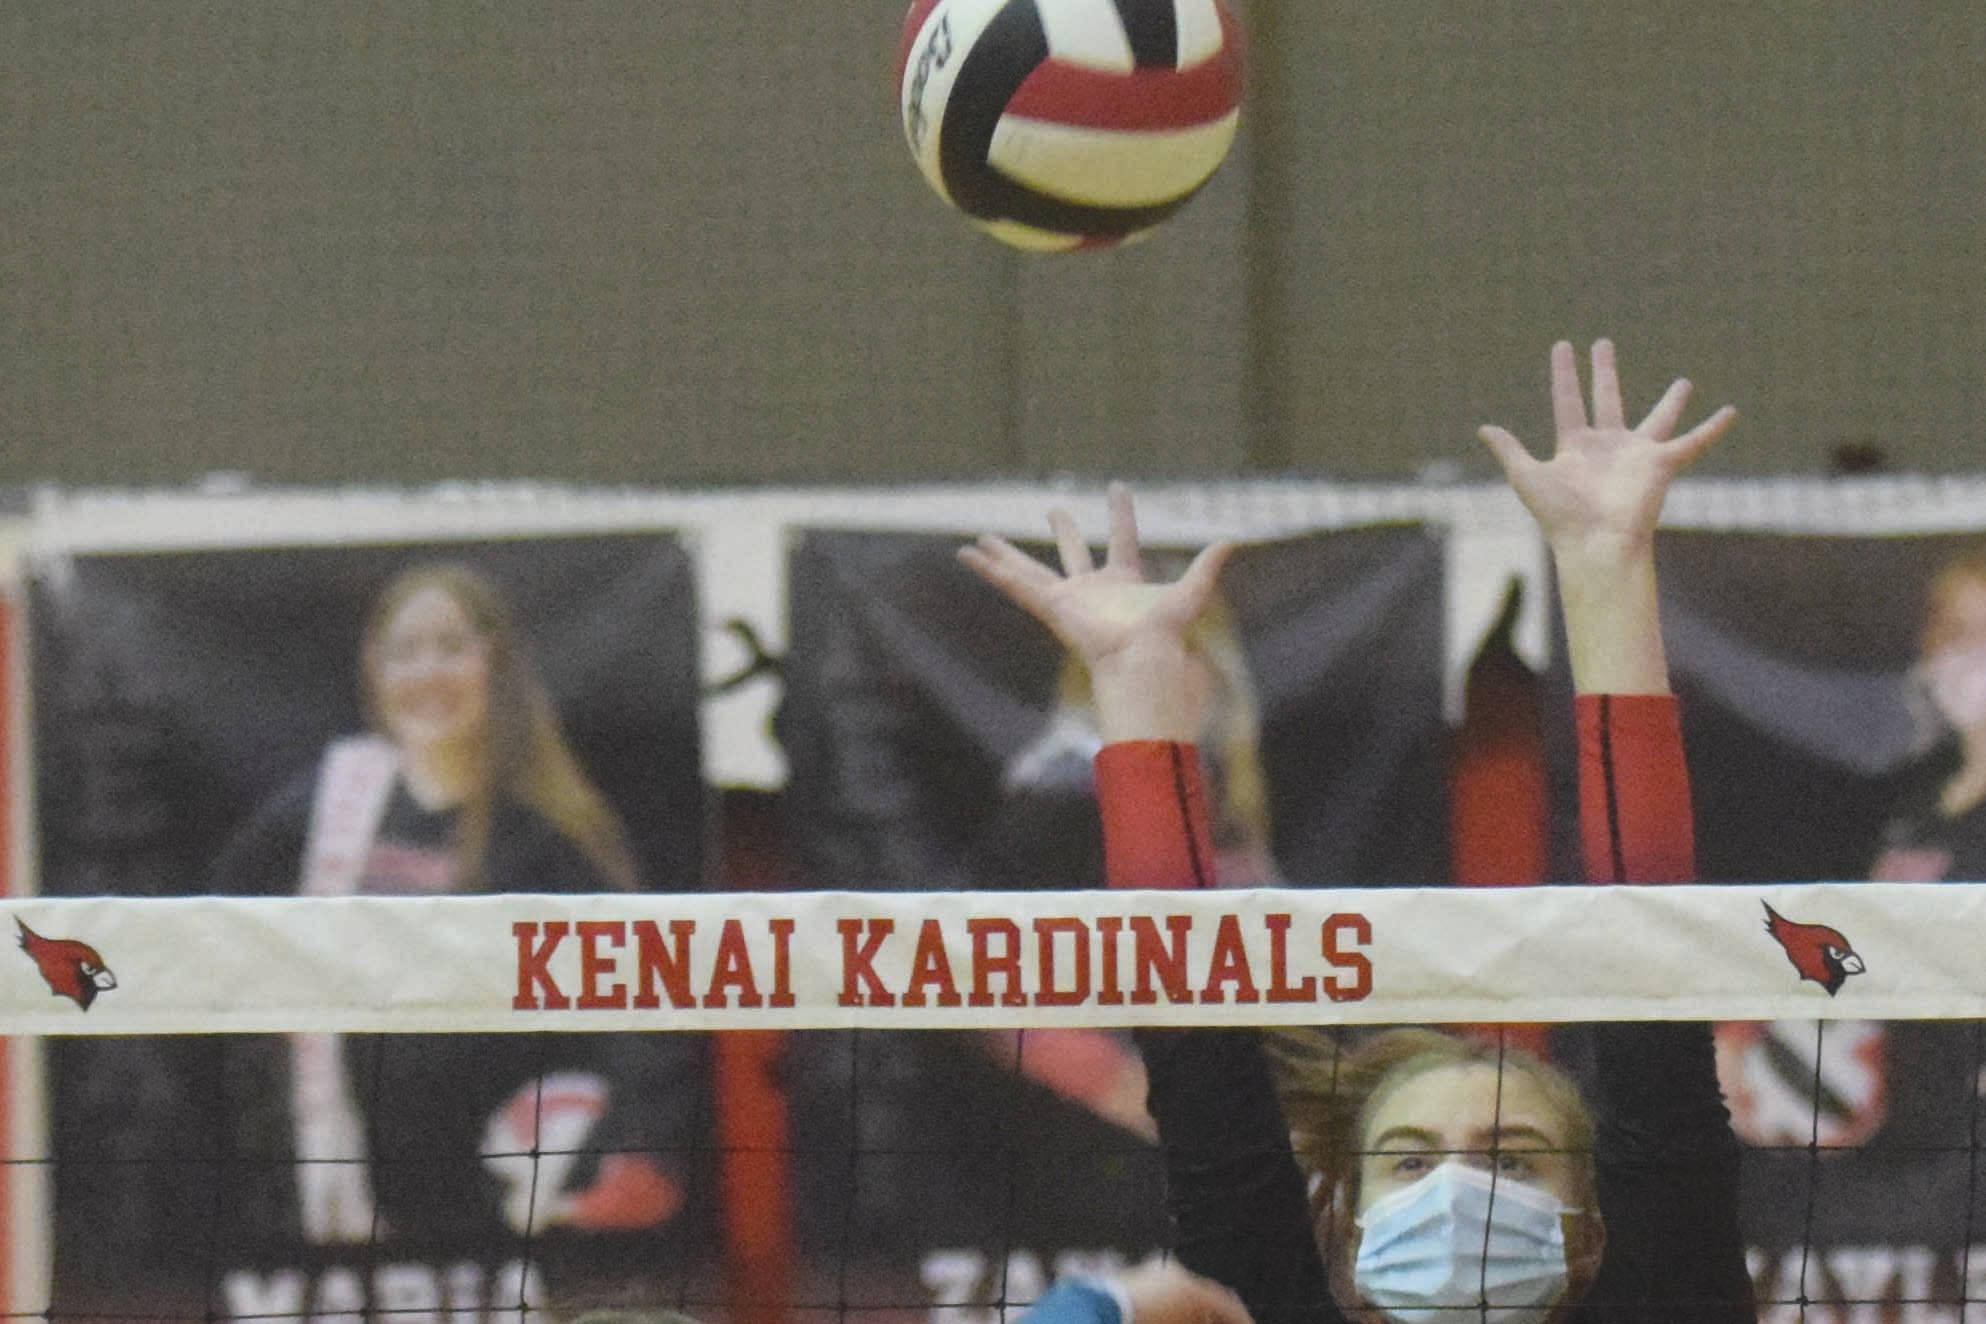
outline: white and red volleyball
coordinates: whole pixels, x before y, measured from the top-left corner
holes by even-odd
[[[943,198],[993,235],[1018,247],[1050,250],[1105,247],[1146,232],[1176,212],[1214,173],[1229,151],[1238,125],[1242,80],[1241,32],[1222,0],[915,0],[905,21],[898,63],[899,103],[907,141],[926,180]]]

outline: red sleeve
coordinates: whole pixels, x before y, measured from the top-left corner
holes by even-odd
[[[1108,885],[1113,888],[1164,889],[1203,888],[1213,885],[1212,850],[1203,783],[1196,746],[1162,741],[1124,741],[1104,745],[1094,760]]]
[[[1578,695],[1575,706],[1578,727],[1580,823],[1586,876],[1594,883],[1675,883],[1695,881],[1693,826],[1688,776],[1684,761],[1678,704],[1671,695],[1600,695]]]

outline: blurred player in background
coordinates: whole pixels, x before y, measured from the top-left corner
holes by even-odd
[[[1900,803],[1885,833],[1884,848],[1870,872],[1874,880],[1907,882],[1986,878],[1986,548],[1973,548],[1950,559],[1929,586],[1916,675],[1942,739],[1924,778]]]
[[[334,741],[310,773],[272,795],[228,844],[213,870],[216,890],[233,893],[289,892],[316,897],[494,892],[583,893],[633,890],[637,872],[619,820],[572,753],[507,604],[488,581],[465,565],[426,563],[399,574],[378,596],[361,639],[360,675],[371,732]],[[683,1203],[682,1176],[658,1150],[683,1114],[668,1062],[686,1053],[681,1043],[602,1036],[345,1036],[291,1035],[289,1099],[300,1231],[311,1242],[363,1242],[385,1235],[468,1242],[565,1223],[597,1229],[640,1229],[665,1223]]]
[[[1822,1155],[1845,1156],[1871,1142],[1926,1148],[1962,1143],[1965,1123],[1948,1102],[1954,1093],[1977,1094],[1970,1078],[1979,1051],[1971,1026],[1923,1021],[1890,1023],[1843,1018],[1820,1025],[1811,1021],[1727,1022],[1717,1028],[1721,1068],[1739,1132],[1749,1142],[1760,1147],[1819,1145]],[[1929,750],[1907,770],[1867,875],[1871,881],[1913,883],[1986,879],[1986,548],[1974,547],[1950,556],[1929,583],[1911,683]]]

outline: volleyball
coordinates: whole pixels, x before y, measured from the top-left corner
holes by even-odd
[[[906,140],[924,178],[939,195],[995,237],[1024,249],[1059,250],[1107,247],[1146,232],[1172,215],[1209,180],[1229,151],[1238,125],[1242,70],[1240,29],[1221,0],[914,0],[904,24],[898,60],[899,103]]]

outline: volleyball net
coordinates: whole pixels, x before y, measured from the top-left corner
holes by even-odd
[[[1969,844],[1909,837],[1949,760],[1916,655],[1923,587],[1986,530],[1986,486],[1897,482],[1679,486],[1662,548],[1665,622],[1692,765],[1700,871],[1715,887],[1493,887],[1574,877],[1562,665],[1552,654],[1546,557],[1504,490],[1271,484],[1141,494],[1152,561],[1215,537],[1241,538],[1210,638],[1222,718],[1203,742],[1221,888],[1191,895],[1102,892],[1083,694],[1050,640],[956,566],[959,531],[1036,532],[1050,503],[1100,509],[1100,496],[1017,488],[873,492],[48,495],[0,540],[0,786],[9,956],[0,959],[6,1114],[0,1301],[14,1318],[560,1321],[594,1310],[674,1311],[716,1324],[994,1324],[1064,1275],[1130,1263],[1169,1246],[1164,1177],[1131,1026],[1320,1027],[1333,1054],[1389,1024],[1435,1024],[1525,1047],[1590,1078],[1594,1023],[1710,1021],[1742,1162],[1742,1225],[1765,1319],[1948,1321],[1986,1310],[1980,1160],[1981,885]],[[510,602],[510,641],[584,784],[552,768],[530,810],[458,833],[394,792],[366,639],[399,586],[481,583]]]
[[[1584,1023],[1659,1020],[1720,1021],[1728,1093],[1750,1053],[1789,1073],[1783,1099],[1733,1098],[1747,1136],[1751,1262],[1765,1319],[1961,1319],[1986,1307],[1978,1112],[1986,991],[1976,972],[1986,887],[1863,883],[1748,887],[1244,890],[1185,893],[843,893],[336,898],[19,899],[8,907],[17,949],[0,981],[0,1021],[9,1027],[9,1313],[47,1318],[560,1320],[598,1309],[672,1311],[710,1320],[985,1320],[1021,1310],[1057,1276],[1119,1267],[1165,1248],[1164,1187],[1124,1027],[1311,1026],[1348,1034],[1409,1022],[1516,1040],[1575,1067]],[[1885,1191],[1895,1247],[1838,1241],[1840,1204]],[[1909,1050],[1921,1077],[1863,1096],[1884,1055]],[[1871,1110],[1888,1113],[1887,1140],[1853,1130]]]

